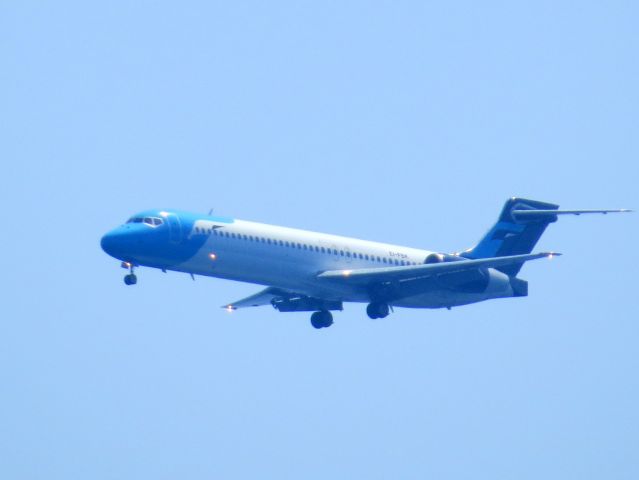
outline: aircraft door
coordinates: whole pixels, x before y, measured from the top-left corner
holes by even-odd
[[[168,223],[169,231],[169,238],[172,243],[180,243],[182,239],[182,230],[180,221],[178,216],[174,214],[170,213],[165,217]]]

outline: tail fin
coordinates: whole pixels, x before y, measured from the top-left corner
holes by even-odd
[[[525,254],[530,253],[542,235],[549,224],[557,221],[557,216],[551,212],[559,209],[559,205],[538,201],[519,198],[511,198],[505,204],[496,224],[490,229],[475,247],[461,254],[466,258],[475,259]],[[501,266],[499,270],[511,276],[517,275],[523,264]],[[540,209],[540,215],[517,215],[517,211],[533,212]]]
[[[577,215],[593,213],[599,213],[603,214],[612,213],[630,212],[632,210],[560,210],[558,205],[544,202],[513,197],[506,202],[497,222],[486,234],[475,247],[461,254],[465,258],[475,259],[526,254],[530,253],[549,224],[557,221],[559,215]],[[496,268],[509,276],[516,276],[523,264],[513,264]]]

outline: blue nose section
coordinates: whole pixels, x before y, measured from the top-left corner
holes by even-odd
[[[101,247],[106,253],[115,258],[122,259],[127,253],[130,242],[129,235],[119,229],[111,231],[104,235],[101,240]]]

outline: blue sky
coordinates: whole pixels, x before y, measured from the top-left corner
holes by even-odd
[[[563,218],[543,236],[538,249],[564,252],[557,260],[532,262],[521,273],[531,283],[529,298],[496,301],[445,311],[398,310],[384,321],[369,321],[362,305],[348,305],[330,329],[314,331],[305,314],[281,314],[266,308],[227,314],[218,306],[257,291],[255,286],[141,269],[137,287],[125,288],[118,263],[99,250],[99,237],[137,211],[157,206],[208,212],[443,251],[469,248],[493,222],[506,198],[516,195],[554,202],[568,208],[638,208],[638,10],[635,2],[100,2],[23,2],[0,4],[0,142],[4,269],[0,285],[4,305],[0,330],[0,472],[11,479],[406,478],[598,478],[633,479],[639,476],[638,306],[636,301],[639,230],[637,215]]]

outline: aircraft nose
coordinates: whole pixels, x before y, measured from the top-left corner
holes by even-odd
[[[107,233],[102,237],[101,242],[101,248],[108,254],[113,257],[118,258],[121,256],[125,248],[124,233],[114,230]]]

